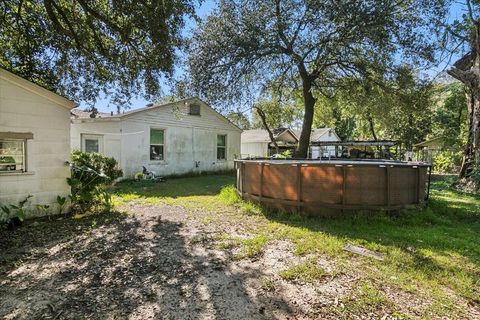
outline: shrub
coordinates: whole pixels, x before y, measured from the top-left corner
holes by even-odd
[[[458,173],[462,162],[463,154],[461,151],[457,152],[453,151],[442,151],[437,154],[433,159],[434,169],[436,172],[443,173]]]
[[[19,201],[18,205],[0,205],[0,223],[7,222],[11,220],[12,219],[16,219],[19,223],[23,222],[26,216],[24,207],[31,197],[33,197],[32,195],[28,195],[24,200],[20,201]]]
[[[83,212],[90,210],[94,208],[102,210],[109,210],[111,207],[111,198],[105,187],[113,183],[118,178],[123,176],[122,170],[118,168],[118,162],[113,158],[107,157],[97,153],[85,153],[78,151],[74,151],[71,155],[71,178],[68,178],[67,181],[71,188],[71,200],[73,209],[79,209]]]

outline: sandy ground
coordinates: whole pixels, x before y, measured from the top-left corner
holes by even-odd
[[[337,319],[339,314],[331,311],[340,304],[339,297],[348,294],[355,275],[328,277],[316,283],[305,283],[284,280],[277,274],[293,264],[308,258],[293,256],[290,243],[286,241],[269,242],[261,256],[251,259],[235,260],[233,250],[218,249],[218,234],[243,235],[244,231],[234,221],[228,220],[207,224],[209,212],[190,212],[180,207],[162,205],[148,206],[130,203],[125,209],[135,215],[127,218],[111,215],[84,218],[82,223],[72,223],[65,220],[36,222],[8,233],[8,239],[0,239],[0,318],[9,319],[239,319]],[[378,313],[353,317],[360,319],[392,318],[386,314]],[[330,261],[318,259],[318,264],[327,271],[334,268]],[[273,285],[265,286],[265,278]]]
[[[278,273],[300,258],[294,256],[290,251],[290,243],[283,241],[269,244],[260,258],[235,261],[228,250],[216,249],[216,240],[219,233],[239,232],[231,222],[206,224],[199,221],[209,213],[195,212],[195,218],[183,208],[163,205],[150,206],[130,205],[127,210],[136,214],[132,217],[102,221],[100,226],[91,227],[94,220],[89,221],[91,225],[70,225],[53,229],[43,229],[51,222],[43,222],[21,228],[13,233],[13,238],[26,235],[21,229],[28,227],[33,231],[26,234],[29,239],[23,243],[22,239],[10,239],[2,243],[2,255],[6,266],[0,275],[0,317],[6,319],[76,319],[80,318],[125,319],[146,319],[153,318],[176,319],[213,319],[318,318],[315,306],[334,301],[334,296],[345,291],[342,279],[331,279],[330,283],[317,286],[310,284],[297,285],[279,278]],[[274,287],[265,287],[261,281],[267,277],[274,283]],[[22,245],[13,252],[10,245],[15,240]],[[323,261],[324,267],[328,267],[328,262]]]

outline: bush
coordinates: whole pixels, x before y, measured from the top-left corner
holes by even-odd
[[[111,198],[105,187],[111,184],[117,179],[123,176],[122,170],[118,168],[118,162],[113,158],[106,157],[98,153],[85,153],[78,151],[74,151],[71,155],[71,178],[68,178],[67,181],[71,188],[71,200],[73,209],[79,209],[83,212],[94,209],[104,211],[108,211],[111,207]]]
[[[433,158],[434,170],[435,172],[444,173],[457,173],[459,172],[463,157],[463,153],[460,151],[441,151]]]

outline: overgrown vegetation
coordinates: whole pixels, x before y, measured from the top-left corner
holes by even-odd
[[[115,159],[104,156],[98,153],[86,153],[78,151],[73,151],[71,157],[71,177],[67,179],[68,183],[71,188],[71,194],[72,210],[78,210],[82,213],[92,210],[99,211],[107,211],[111,209],[112,203],[111,197],[109,193],[106,189],[107,186],[112,184],[116,179],[122,177],[123,173]]]

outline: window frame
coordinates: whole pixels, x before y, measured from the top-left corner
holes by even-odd
[[[21,170],[0,170],[0,175],[17,174],[22,173],[26,173],[28,172],[27,159],[27,138],[0,138],[0,141],[11,142],[21,142],[22,149],[22,153],[21,156],[22,160],[21,164],[22,168]],[[0,157],[7,156],[16,156],[18,157],[20,155],[8,155],[0,154]],[[15,162],[15,166],[17,166],[17,162]],[[0,165],[2,165],[1,162]]]
[[[187,107],[189,107],[188,114],[192,116],[201,116],[201,108],[200,104],[199,104],[193,103],[195,104],[191,104]],[[198,107],[198,114],[196,113],[192,113],[192,107]]]
[[[216,160],[219,161],[226,161],[228,158],[227,152],[228,140],[228,134],[218,134],[217,132],[216,139]],[[218,137],[220,136],[224,136],[225,138],[225,142],[224,146],[219,146],[218,141]],[[218,152],[219,148],[223,148],[224,150],[224,158],[219,158],[219,154]]]
[[[148,153],[149,161],[158,162],[162,162],[166,161],[166,135],[167,130],[164,128],[154,127],[150,127],[149,129],[149,133],[148,138],[149,136]],[[154,130],[163,131],[163,144],[152,144],[151,141],[151,131]],[[151,156],[151,147],[153,146],[162,146],[163,148],[163,152],[162,159],[152,159]]]
[[[86,153],[86,140],[93,140],[97,139],[98,141],[98,149],[97,153],[103,154],[104,152],[104,145],[103,141],[104,139],[104,135],[96,134],[86,134],[82,133],[80,138],[81,140],[81,151]]]

